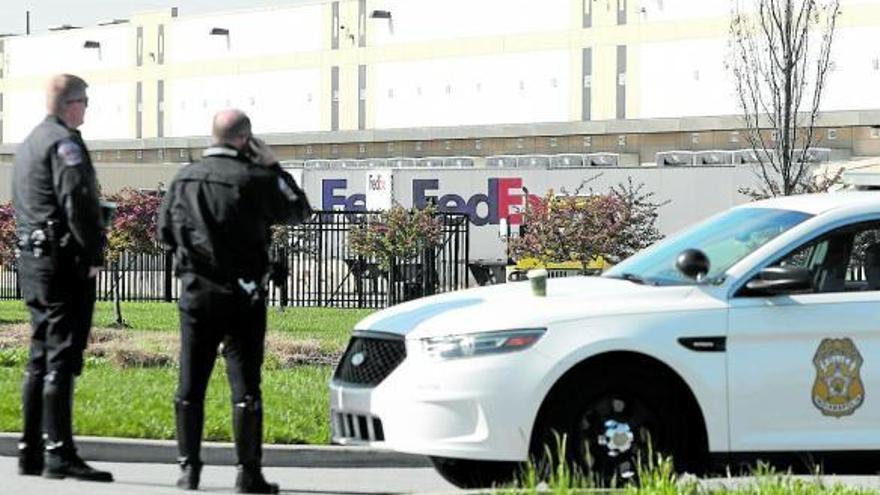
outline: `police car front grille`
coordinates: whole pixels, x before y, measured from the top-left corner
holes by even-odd
[[[334,378],[338,382],[370,386],[378,385],[403,361],[406,355],[405,346],[403,338],[396,336],[364,336],[353,336],[335,371]]]
[[[340,443],[353,442],[380,442],[385,440],[384,429],[380,418],[368,415],[354,414],[335,411],[331,411],[331,425],[333,438],[334,442]]]

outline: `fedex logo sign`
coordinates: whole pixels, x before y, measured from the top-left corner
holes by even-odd
[[[379,175],[370,175],[368,178],[368,182],[367,186],[370,191],[383,191],[387,189],[387,181],[383,176]]]
[[[460,195],[452,193],[438,196],[431,193],[439,188],[439,179],[414,179],[412,185],[413,206],[421,209],[431,203],[436,204],[439,212],[462,213],[467,214],[474,225],[498,224],[501,218],[506,218],[510,225],[518,225],[522,223],[522,215],[518,212],[522,209],[525,199],[525,195],[522,191],[522,178],[488,178],[487,183],[487,192],[475,194],[466,199]],[[529,195],[528,199],[534,201],[535,196]]]
[[[441,195],[436,192],[440,189],[440,179],[413,179],[412,184],[413,207],[423,208],[429,204],[435,204],[439,212],[462,213],[467,214],[474,225],[498,224],[503,217],[512,225],[518,225],[522,223],[520,211],[525,201],[535,202],[539,198],[532,194],[527,195],[522,192],[522,178],[488,178],[486,193],[478,193],[466,198],[460,194],[450,193]],[[325,179],[322,183],[322,209],[328,210],[341,209],[349,211],[365,211],[365,194],[339,195],[347,186],[347,179]]]

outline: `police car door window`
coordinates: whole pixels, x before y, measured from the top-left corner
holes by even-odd
[[[868,290],[880,290],[880,224],[874,223],[863,224],[840,228],[796,249],[777,263],[776,266],[795,266],[807,268],[813,277],[813,293],[826,293]]]
[[[847,286],[855,290],[880,290],[880,227],[860,232],[855,236],[852,251],[846,273]]]

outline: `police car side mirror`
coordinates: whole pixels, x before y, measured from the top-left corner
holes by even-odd
[[[687,277],[695,280],[699,282],[709,272],[710,266],[709,258],[701,250],[695,249],[686,249],[679,254],[676,259],[675,265],[678,270]]]
[[[776,295],[808,291],[812,290],[812,274],[807,268],[796,266],[773,266],[767,267],[760,271],[758,275],[747,283],[745,287],[748,295]]]

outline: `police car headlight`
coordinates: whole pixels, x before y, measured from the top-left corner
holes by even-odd
[[[423,352],[429,357],[436,360],[462,358],[521,351],[534,345],[546,332],[546,328],[529,328],[460,335],[426,338],[421,340]]]

